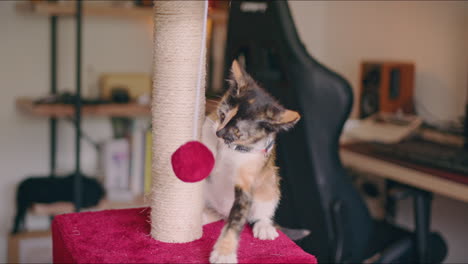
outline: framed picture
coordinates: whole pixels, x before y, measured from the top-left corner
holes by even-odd
[[[12,235],[9,236],[8,247],[8,263],[52,263],[52,237],[50,231],[31,231],[29,232],[24,232]]]

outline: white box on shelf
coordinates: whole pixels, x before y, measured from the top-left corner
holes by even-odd
[[[109,141],[104,144],[103,154],[104,184],[106,189],[107,197],[110,200],[126,201],[132,198],[129,181],[130,181],[130,148],[128,140],[124,138],[120,139],[114,139]]]

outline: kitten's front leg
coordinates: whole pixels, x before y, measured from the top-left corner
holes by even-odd
[[[242,187],[235,185],[235,200],[228,217],[227,222],[223,228],[220,236],[215,244],[210,256],[210,263],[237,263],[237,251],[240,234],[246,222],[249,210],[251,206],[251,197]]]
[[[272,240],[276,239],[279,235],[276,229],[273,224],[272,218],[274,214],[278,202],[277,200],[265,201],[255,200],[254,199],[250,217],[249,218],[249,222],[253,223],[253,233],[254,237],[264,240]]]
[[[273,224],[273,217],[279,201],[279,190],[277,185],[273,179],[270,184],[266,183],[261,185],[253,192],[253,196],[252,207],[249,214],[249,222],[253,224],[253,231],[254,237],[264,240],[272,240],[276,239],[279,235],[276,229]]]

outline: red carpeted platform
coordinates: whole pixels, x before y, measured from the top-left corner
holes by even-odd
[[[216,240],[223,225],[222,221],[209,224],[203,227],[203,238],[189,243],[172,244],[156,241],[149,236],[150,229],[149,220],[150,208],[138,208],[136,209],[114,210],[68,214],[56,216],[52,224],[53,238],[53,255],[54,263],[207,263],[212,247]],[[241,241],[238,253],[238,259],[240,263],[317,263],[316,258],[304,251],[282,233],[273,241],[259,240],[253,237],[251,228],[247,226],[241,235]]]

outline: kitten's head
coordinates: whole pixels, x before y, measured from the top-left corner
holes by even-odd
[[[293,127],[299,121],[300,116],[297,112],[286,109],[282,106],[269,94],[256,83],[248,73],[239,65],[237,61],[234,61],[231,69],[231,76],[229,80],[230,86],[228,90],[221,100],[217,110],[218,118],[216,131],[216,135],[227,144],[234,143],[234,144],[245,145],[253,144],[269,136],[274,135],[281,131],[285,131]]]

